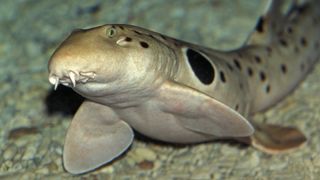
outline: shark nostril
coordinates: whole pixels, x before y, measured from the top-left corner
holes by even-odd
[[[56,84],[57,80],[57,77],[53,75],[50,75],[49,77],[49,81],[52,85]]]
[[[91,71],[87,72],[80,72],[80,75],[87,78],[94,79],[96,77],[96,73],[94,72],[89,72]]]

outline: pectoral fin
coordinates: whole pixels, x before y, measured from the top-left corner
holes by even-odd
[[[253,134],[254,130],[250,123],[242,116],[238,113],[232,109],[220,102],[211,97],[196,90],[183,85],[177,84],[173,82],[165,82],[160,89],[159,95],[160,107],[164,112],[172,114],[179,122],[184,127],[193,131],[216,136],[221,137],[238,137],[249,136]]]
[[[116,114],[108,107],[89,101],[85,101],[80,107],[74,117],[68,130],[65,141],[63,157],[64,166],[67,171],[73,174],[80,174],[94,169],[113,160],[125,151],[131,144],[133,140],[133,132],[130,126],[126,123],[118,118]]]

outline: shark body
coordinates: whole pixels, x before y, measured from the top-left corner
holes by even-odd
[[[301,146],[306,140],[305,136],[296,128],[262,124],[250,120],[252,114],[267,109],[288,95],[309,73],[319,58],[320,31],[320,3],[316,1],[300,4],[295,1],[286,13],[281,9],[283,1],[273,1],[267,13],[259,19],[256,28],[242,47],[231,51],[220,51],[179,40],[136,26],[119,24],[105,25],[89,29],[74,31],[57,49],[49,61],[49,81],[56,87],[60,84],[68,86],[87,99],[78,110],[71,123],[66,137],[63,157],[65,169],[72,174],[85,173],[109,162],[121,154],[131,145],[134,135],[132,128],[150,137],[167,142],[180,143],[194,143],[229,138],[251,144],[255,147],[268,153],[278,153]]]

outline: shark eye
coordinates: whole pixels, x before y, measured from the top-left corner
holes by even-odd
[[[114,37],[117,33],[116,29],[113,27],[111,27],[107,29],[106,32],[107,36],[110,38]]]

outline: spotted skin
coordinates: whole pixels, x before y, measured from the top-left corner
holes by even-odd
[[[320,2],[315,0],[305,4],[298,4],[296,0],[286,14],[280,10],[284,2],[275,0],[270,4],[270,8],[259,20],[255,29],[242,47],[228,52],[211,49],[176,39],[139,27],[128,25],[106,25],[84,30],[75,31],[65,40],[52,56],[49,62],[49,80],[56,88],[60,83],[72,88],[87,99],[78,110],[71,123],[66,137],[63,157],[64,165],[67,171],[73,174],[85,173],[113,160],[126,150],[133,141],[133,129],[153,138],[174,143],[193,143],[228,138],[251,144],[255,147],[267,153],[277,153],[300,147],[307,139],[297,128],[262,124],[251,120],[252,114],[267,109],[285,97],[305,78],[319,58],[320,31]]]

